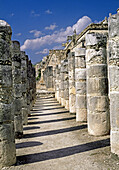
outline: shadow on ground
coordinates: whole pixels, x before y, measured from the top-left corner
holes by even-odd
[[[73,120],[77,118],[75,117],[68,117],[70,118],[65,118],[53,120],[39,121],[35,122],[31,122],[27,123],[30,125],[31,124],[39,124],[50,123],[64,121]]]
[[[29,138],[38,137],[52,135],[63,133],[74,131],[79,130],[86,128],[87,128],[87,125],[80,125],[82,126],[78,126],[66,128],[57,130],[54,130],[42,132],[34,133],[26,134],[25,133],[24,138]]]
[[[104,139],[106,140],[101,140],[88,143],[83,144],[70,147],[60,149],[44,152],[32,154],[25,155],[19,156],[17,158],[17,164],[20,165],[32,163],[44,161],[54,159],[65,157],[76,154],[89,151],[94,150],[99,148],[103,148],[109,146],[110,146],[110,140],[108,139]]]
[[[42,145],[43,143],[35,141],[29,141],[31,142],[27,142],[17,143],[16,145],[16,149],[24,148],[28,147],[32,147]]]

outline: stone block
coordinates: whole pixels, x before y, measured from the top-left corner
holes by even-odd
[[[85,94],[86,96],[86,81],[78,81],[80,82],[75,82],[76,92],[76,94],[80,94],[84,95]]]
[[[101,95],[105,95],[106,94],[107,96],[108,92],[108,87],[107,89],[108,85],[108,81],[107,78],[91,78],[87,80],[87,88],[88,94],[92,94],[99,95],[100,94]]]
[[[80,95],[76,94],[76,108],[85,109],[87,108],[86,96],[84,95]]]
[[[99,78],[103,78],[107,77],[107,65],[105,64],[99,64],[101,65],[96,65],[90,66],[90,67],[87,72],[87,77],[90,78],[97,78],[95,77]]]

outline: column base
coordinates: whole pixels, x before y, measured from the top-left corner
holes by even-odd
[[[87,121],[87,109],[82,109],[76,108],[76,121],[85,122]]]

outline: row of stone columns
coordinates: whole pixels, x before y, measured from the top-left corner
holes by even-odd
[[[72,44],[72,48],[70,45],[65,47],[63,55],[59,57],[62,59],[58,65],[54,68],[54,66],[49,66],[52,67],[57,70],[52,73],[53,77],[48,78],[48,75],[46,81],[47,87],[50,86],[50,82],[53,78],[53,86],[55,86],[55,96],[58,102],[72,113],[76,115],[76,121],[87,122],[88,126],[88,131],[90,135],[99,136],[109,134],[111,128],[111,151],[119,155],[119,8],[116,15],[110,15],[108,22],[108,24],[106,20],[96,25],[94,23],[93,27],[90,26],[91,30],[87,30],[81,38],[77,42],[76,41],[73,48],[73,41]],[[48,72],[48,66],[45,71]],[[106,29],[108,25],[108,30]]]
[[[74,48],[74,52],[70,52],[65,60],[62,60],[60,65],[57,66],[56,77],[56,96],[58,96],[57,99],[61,104],[63,106],[68,109],[72,113],[76,113],[76,120],[84,122],[84,121],[88,121],[88,130],[89,134],[97,136],[108,134],[110,129],[109,114],[109,107],[108,90],[108,86],[107,63],[107,54],[106,50],[107,38],[107,34],[93,32],[87,34],[85,38],[86,48]],[[57,71],[59,66],[59,72]]]
[[[0,98],[0,167],[12,165],[16,162],[16,153],[15,138],[22,138],[23,136],[23,124],[27,124],[28,120],[28,115],[30,112],[35,101],[36,91],[35,82],[35,71],[25,52],[20,51],[20,45],[18,41],[11,41],[12,30],[11,29],[10,25],[8,24],[4,21],[0,21],[0,87],[1,85],[0,90],[1,91]]]
[[[68,53],[68,58],[66,55],[66,59],[61,61],[61,64],[57,65],[56,70],[56,98],[59,102],[63,106],[71,112],[69,113],[76,113],[76,120],[81,122],[87,121],[88,125],[88,131],[90,135],[99,136],[109,134],[111,127],[111,151],[119,155],[119,30],[119,12],[115,15],[110,15],[109,20],[109,24],[108,34],[102,31],[98,32],[96,31],[89,33],[85,34],[85,47],[77,48],[75,47],[73,51]],[[111,124],[109,123],[111,119]]]

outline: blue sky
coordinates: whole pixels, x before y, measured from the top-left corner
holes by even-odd
[[[77,33],[80,33],[86,26],[92,22],[98,22],[103,20],[105,16],[109,17],[109,13],[114,14],[119,6],[119,0],[102,0],[98,1],[94,0],[91,1],[87,0],[0,0],[0,19],[7,21],[11,25],[13,33],[12,40],[18,40],[21,45],[21,49],[24,50],[34,64],[40,61],[43,57],[47,55],[49,49],[60,49],[62,43],[66,41],[67,36],[72,34],[74,29],[76,29]]]

